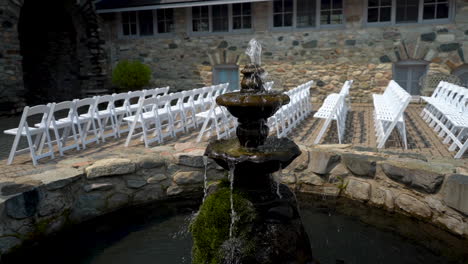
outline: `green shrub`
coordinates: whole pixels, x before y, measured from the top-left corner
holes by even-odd
[[[148,85],[151,78],[151,69],[146,65],[138,61],[120,61],[117,65],[113,71],[112,78],[112,83],[118,87],[119,92],[124,92],[134,90],[141,90],[144,86]]]

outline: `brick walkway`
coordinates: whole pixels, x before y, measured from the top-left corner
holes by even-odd
[[[0,136],[0,153],[0,182],[10,181],[18,177],[35,174],[45,171],[55,169],[62,164],[85,164],[89,161],[112,156],[123,156],[127,153],[143,152],[147,151],[139,140],[134,140],[128,148],[124,147],[125,138],[119,139],[108,138],[106,143],[97,145],[89,144],[86,150],[66,152],[65,157],[57,157],[53,160],[47,158],[40,160],[37,167],[33,166],[28,154],[23,154],[16,157],[14,162],[11,166],[6,166],[6,158],[14,136],[8,138]],[[455,153],[448,151],[448,146],[442,143],[442,139],[419,117],[422,107],[421,105],[410,105],[406,112],[406,120],[408,139],[408,150],[404,150],[401,145],[398,133],[393,133],[382,151],[393,153],[405,153],[409,155],[422,155],[430,159],[440,159],[452,161]],[[379,151],[375,148],[376,143],[372,117],[372,104],[357,104],[352,106],[351,110],[348,115],[344,144],[351,144],[356,148],[367,149],[371,151]],[[323,121],[313,118],[311,114],[291,135],[297,144],[311,145],[316,137]],[[335,124],[332,124],[320,144],[338,144]],[[168,146],[186,142],[195,142],[197,133],[193,132],[175,139],[167,141],[164,145]],[[465,154],[464,158],[459,162],[468,167],[468,154]],[[12,123],[10,119],[8,124]],[[10,128],[18,124],[14,124]]]

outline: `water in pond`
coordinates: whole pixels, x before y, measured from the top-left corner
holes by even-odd
[[[334,201],[312,200],[308,197],[300,196],[299,201],[303,222],[312,244],[314,257],[322,264],[368,264],[422,263],[426,264],[439,263],[467,263],[467,252],[460,252],[467,249],[466,243],[443,232],[436,231],[405,218],[393,219],[367,208],[360,208],[354,204],[339,204]],[[121,264],[125,263],[152,264],[179,264],[190,263],[191,239],[187,231],[188,224],[197,206],[172,204],[167,204],[122,211],[97,219],[65,232],[51,239],[43,241],[39,245],[2,259],[5,263],[26,263],[30,261],[52,264]],[[450,248],[451,258],[440,256],[441,252]],[[410,238],[424,241],[429,248],[416,244]],[[405,234],[406,238],[396,233]]]

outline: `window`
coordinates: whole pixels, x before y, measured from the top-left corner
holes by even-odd
[[[193,7],[192,10],[192,30],[195,32],[204,32],[209,31],[209,7],[207,6],[203,6],[201,7]]]
[[[137,35],[137,13],[135,12],[123,12],[122,15],[122,31],[123,35],[128,36],[133,35]]]
[[[287,27],[298,28],[308,28],[324,26],[331,26],[342,25],[344,20],[343,5],[343,0],[274,0],[272,6],[272,24],[273,28],[283,28]]]
[[[304,0],[297,0],[297,25],[295,25],[299,28],[308,27],[315,27],[316,23],[316,1]]]
[[[274,27],[291,27],[293,23],[293,0],[274,0],[273,5],[273,23]]]
[[[160,33],[169,33],[174,31],[173,9],[162,9],[154,11],[150,10],[127,12],[121,12],[122,34],[124,36],[151,36],[155,34],[155,32]]]
[[[216,65],[213,70],[213,84],[229,83],[229,88],[228,86],[229,91],[233,91],[239,89],[240,80],[239,69],[237,65]]]
[[[423,61],[402,61],[394,64],[393,74],[393,78],[398,84],[412,95],[421,95],[421,87],[419,81],[422,76],[427,73],[427,62]]]
[[[191,11],[192,31],[196,33],[209,32],[219,33],[220,32],[227,32],[243,30],[250,30],[252,27],[251,3],[243,3],[241,4],[223,5],[219,5],[196,7],[192,7]]]
[[[216,5],[212,7],[212,24],[213,32],[224,32],[229,31],[229,25],[228,6],[226,5]]]
[[[320,18],[321,24],[342,24],[343,16],[343,9],[342,0],[321,0],[321,13]]]
[[[174,32],[174,24],[173,13],[173,9],[160,9],[158,10],[157,11],[157,21],[158,33],[167,33]]]
[[[233,4],[232,7],[233,24],[233,28],[234,30],[245,29],[250,29],[251,27],[251,4],[249,3],[242,3],[240,4]]]
[[[367,23],[371,24],[375,23],[398,24],[433,22],[446,22],[450,17],[450,0],[368,0],[367,4]]]
[[[369,0],[368,5],[368,10],[367,21],[370,22],[388,22],[391,20],[392,0]]]

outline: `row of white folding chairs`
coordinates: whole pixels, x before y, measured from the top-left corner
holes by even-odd
[[[270,127],[274,127],[278,138],[285,137],[301,122],[311,113],[312,109],[310,98],[310,88],[314,81],[309,81],[285,93],[290,97],[290,103],[282,106],[275,114],[275,115],[269,118],[268,123]]]
[[[219,106],[216,102],[216,97],[224,93],[224,92],[218,94],[213,97],[213,102],[210,106],[208,110],[201,112],[197,113],[196,116],[197,124],[202,124],[196,140],[199,142],[205,137],[210,138],[212,131],[216,132],[217,139],[229,138],[234,133],[237,126],[237,119],[230,114],[224,106]],[[230,85],[225,83],[226,88]]]
[[[443,143],[450,144],[449,149],[451,151],[459,151],[455,154],[455,158],[461,158],[468,148],[468,89],[457,85],[442,81],[441,80],[431,97],[420,97],[428,103],[421,113],[422,118],[437,132],[439,136],[444,138]]]
[[[60,156],[63,156],[65,151],[72,149],[80,150],[80,148],[85,149],[87,144],[94,142],[99,143],[101,139],[104,143],[107,137],[119,137],[122,131],[121,117],[132,112],[130,102],[135,92],[100,96],[96,96],[92,98],[78,99],[56,103],[52,103],[31,107],[25,107],[17,129],[16,128],[5,130],[4,133],[15,136],[8,160],[6,164],[11,164],[16,155],[27,151],[30,152],[33,163],[36,167],[38,159],[49,156],[53,158],[55,155],[51,144],[56,143]],[[140,91],[141,96],[151,97],[168,92],[169,87]],[[21,137],[26,137],[28,145],[27,149],[17,150]],[[40,123],[28,125],[34,122],[32,116],[42,115]],[[45,144],[49,145],[49,151],[45,153],[41,153]],[[52,130],[55,138],[52,142],[49,130]],[[121,101],[121,106],[115,108],[115,103]],[[60,118],[60,114],[65,112],[66,116]],[[72,141],[71,144],[67,145],[68,140]],[[34,143],[31,137],[35,137]],[[109,129],[109,133],[104,133]],[[92,133],[90,138],[87,136]]]
[[[170,137],[175,138],[179,132],[186,133],[191,128],[197,128],[201,122],[198,119],[198,113],[214,105],[215,98],[226,91],[229,84],[225,84],[215,85],[207,87],[174,93],[154,98],[141,99],[138,104],[136,115],[126,116],[123,120],[130,124],[130,130],[124,146],[128,146],[132,138],[141,136],[146,148],[153,142],[163,143],[166,137]],[[141,128],[141,133],[136,131],[137,128]]]
[[[345,132],[346,120],[347,114],[350,108],[348,101],[348,97],[350,89],[353,83],[353,80],[347,80],[343,85],[339,93],[333,93],[327,96],[322,105],[319,109],[314,115],[315,119],[316,118],[326,119],[317,137],[314,142],[314,144],[318,144],[333,120],[337,120],[337,128],[339,143],[342,143]]]
[[[397,127],[402,139],[405,149],[407,149],[406,128],[404,118],[404,113],[411,99],[411,95],[400,86],[395,81],[391,80],[385,90],[383,94],[373,94],[374,112],[374,123],[377,141],[377,148],[383,148],[388,138],[395,127]]]

